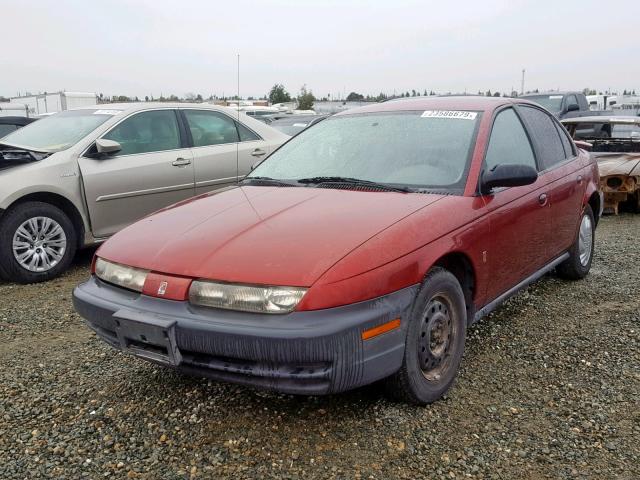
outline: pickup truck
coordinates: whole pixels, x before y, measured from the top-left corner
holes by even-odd
[[[263,159],[290,137],[236,110],[203,104],[167,104],[143,103],[97,105],[56,113],[8,134],[0,140],[0,279],[22,283],[31,283],[48,280],[62,273],[70,264],[77,249],[99,243],[140,218],[165,207],[211,191],[234,185],[249,172],[254,164]]]
[[[564,92],[534,93],[530,94],[526,94],[519,97],[537,103],[542,106],[559,119],[579,117],[589,115],[592,113],[589,108],[589,104],[584,93],[575,91],[566,91]]]

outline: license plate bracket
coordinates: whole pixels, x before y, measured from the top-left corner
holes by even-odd
[[[175,326],[177,322],[173,319],[157,315],[127,309],[123,309],[112,314],[116,324],[115,330],[122,350],[126,353],[171,366],[178,366],[181,362],[182,358],[176,342]]]

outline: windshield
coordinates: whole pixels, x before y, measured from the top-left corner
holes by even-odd
[[[557,112],[561,111],[563,95],[536,95],[534,96],[529,96],[523,97],[529,100],[535,102],[552,112]]]
[[[463,190],[466,177],[466,173],[480,115],[476,112],[448,111],[413,111],[339,116],[328,119],[302,132],[275,152],[264,162],[257,167],[248,178],[261,176],[284,180],[297,180],[314,177],[347,177],[381,183],[414,187],[429,187],[453,190]]]
[[[9,145],[37,151],[52,152],[64,150],[70,147],[106,121],[115,114],[120,113],[120,110],[90,109],[81,109],[61,112],[34,122],[5,136],[0,142]]]

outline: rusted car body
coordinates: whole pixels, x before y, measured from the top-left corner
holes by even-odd
[[[599,167],[601,189],[604,195],[604,212],[618,214],[621,203],[628,203],[636,212],[640,212],[640,117],[622,116],[594,116],[568,119],[561,121],[576,141],[584,141],[591,144],[592,155],[597,159]]]

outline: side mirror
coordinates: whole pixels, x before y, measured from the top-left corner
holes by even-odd
[[[95,143],[96,145],[96,149],[99,154],[112,154],[118,152],[122,149],[121,145],[117,142],[112,140],[104,139],[97,139]]]
[[[579,111],[579,105],[574,103],[567,106],[567,112]]]
[[[538,173],[536,169],[530,166],[511,164],[501,164],[496,166],[492,169],[487,171],[483,171],[480,183],[480,193],[485,194],[491,192],[494,188],[503,187],[512,187],[529,185],[535,183],[538,177]]]

